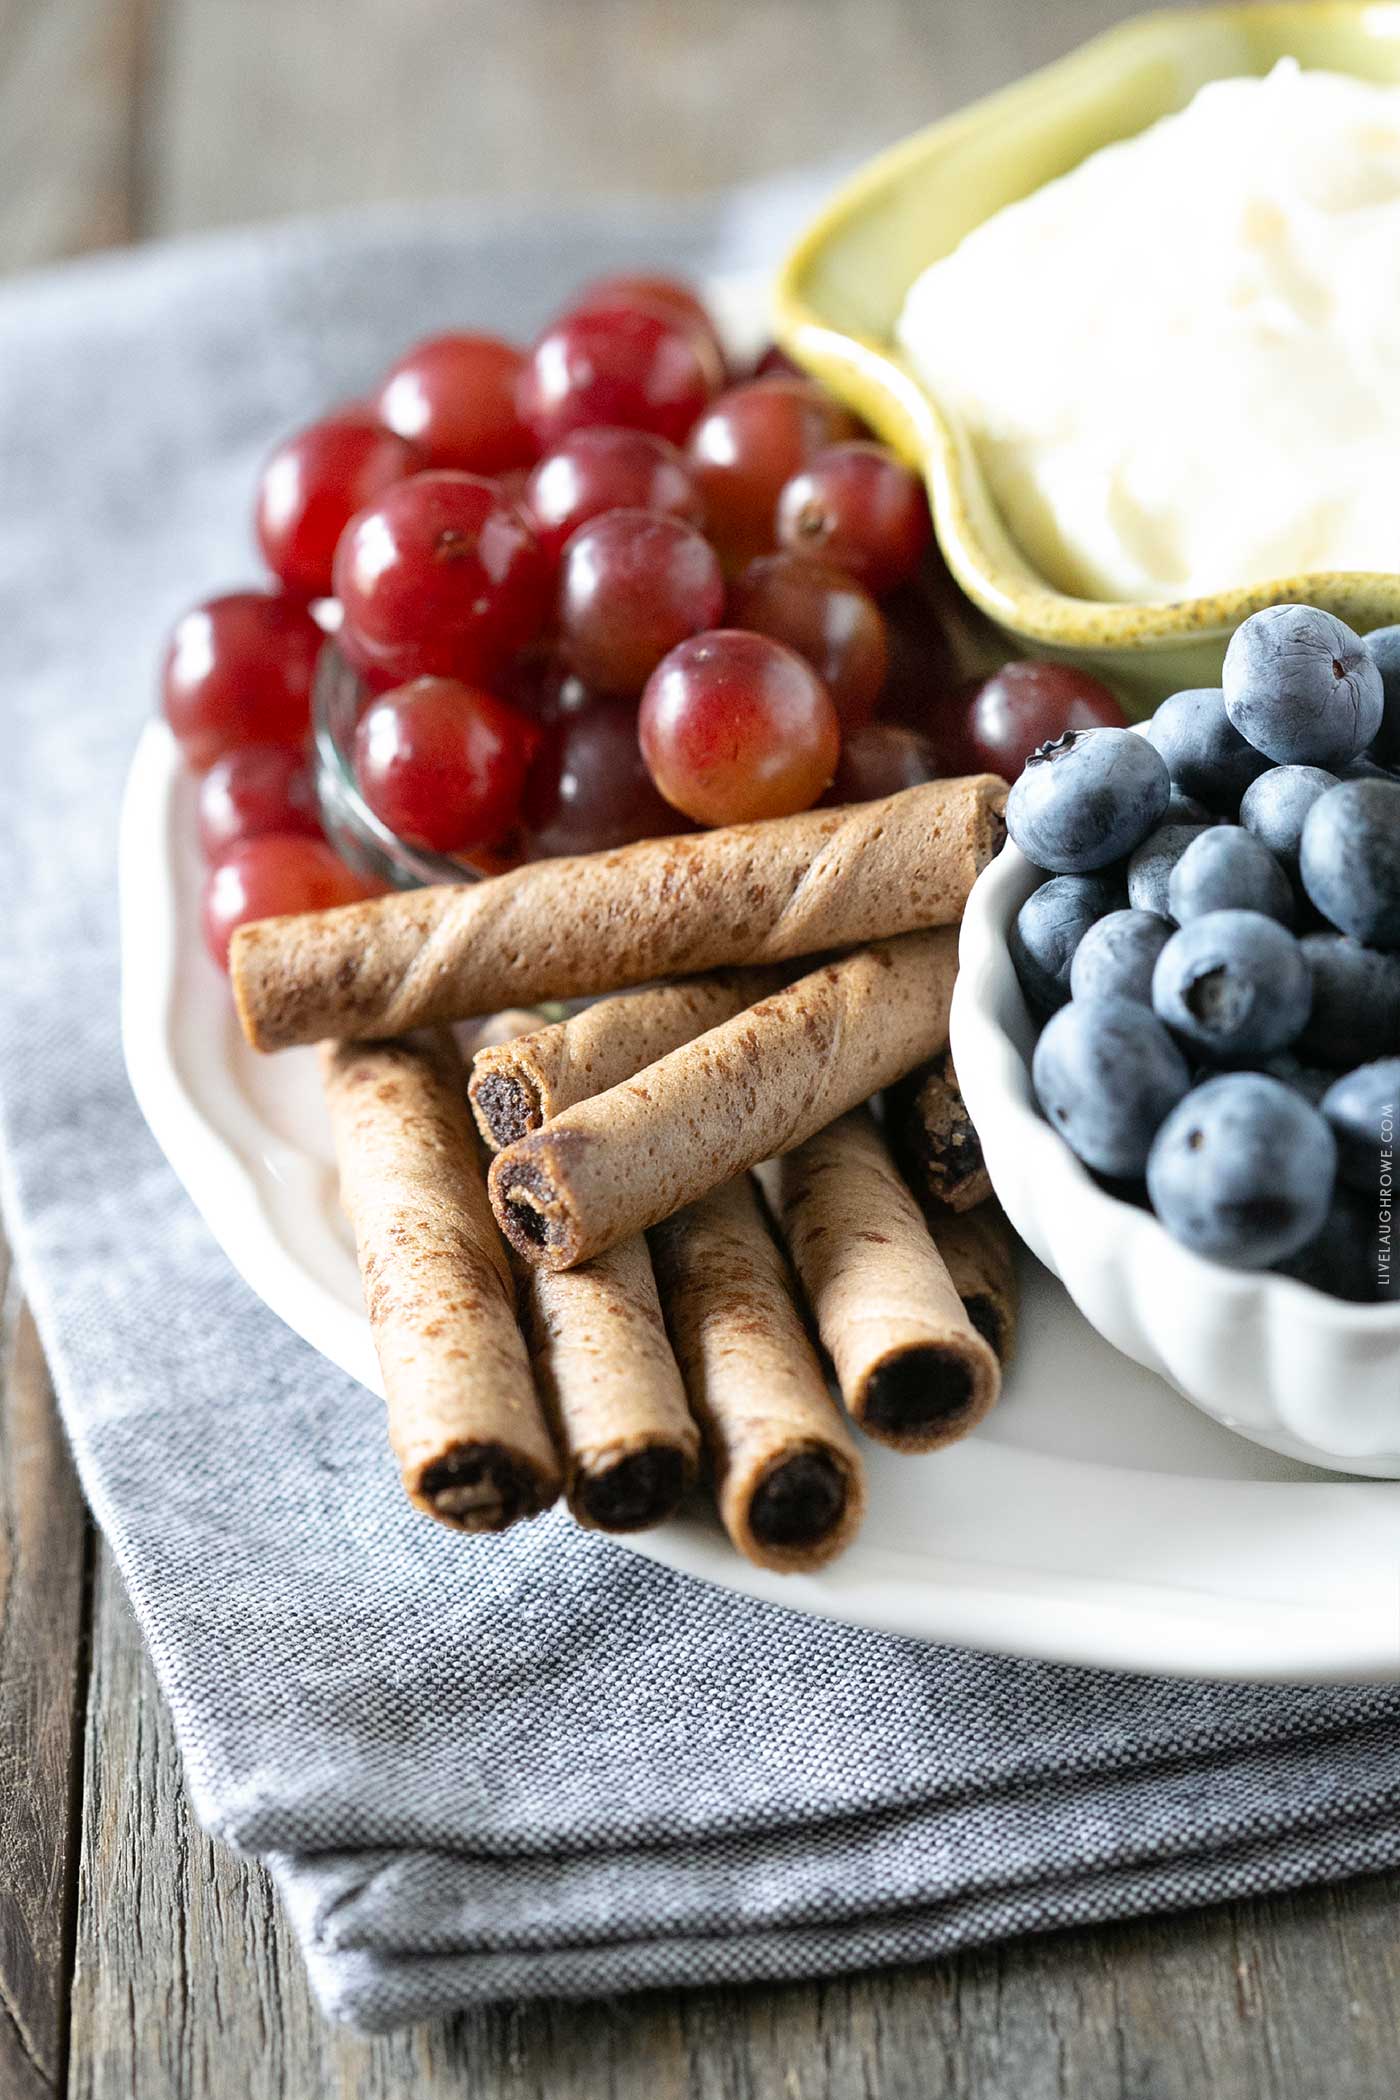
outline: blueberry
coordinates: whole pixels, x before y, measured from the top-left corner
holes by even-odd
[[[1369,746],[1381,726],[1383,707],[1382,675],[1366,643],[1334,615],[1310,606],[1284,603],[1255,613],[1236,630],[1227,648],[1222,675],[1224,703],[1229,720],[1248,742],[1277,762],[1315,764],[1332,768],[1345,764]]]
[[[1234,910],[1258,912],[1291,926],[1295,915],[1293,891],[1283,869],[1271,853],[1252,833],[1236,825],[1216,825],[1205,830],[1188,845],[1171,872],[1168,888],[1168,915],[1182,925],[1210,912]]]
[[[1397,776],[1394,768],[1380,763],[1370,753],[1364,753],[1348,763],[1342,770],[1340,777],[1345,780],[1366,779],[1378,779],[1384,781],[1394,781]]]
[[[1384,698],[1384,707],[1381,726],[1370,747],[1371,755],[1382,764],[1400,767],[1400,624],[1374,631],[1365,638],[1381,674]]]
[[[1164,825],[1205,825],[1216,820],[1206,806],[1174,785],[1163,820]]]
[[[1071,959],[1070,990],[1075,999],[1094,997],[1122,997],[1150,1007],[1152,976],[1156,960],[1173,931],[1169,922],[1155,914],[1130,909],[1111,912],[1088,930]]]
[[[1321,1229],[1333,1197],[1336,1146],[1323,1115],[1277,1080],[1251,1071],[1214,1077],[1192,1091],[1170,1114],[1157,1134],[1148,1160],[1147,1183],[1156,1214],[1171,1235],[1200,1254],[1239,1268],[1267,1268],[1299,1252]]]
[[[1293,1052],[1282,1051],[1260,1062],[1258,1069],[1277,1079],[1314,1106],[1319,1106],[1335,1075],[1330,1071],[1302,1063]]]
[[[1300,856],[1301,878],[1307,894],[1330,923],[1374,949],[1400,950],[1400,782],[1362,780],[1343,782],[1318,800],[1305,821]]]
[[[1010,791],[1006,812],[1007,829],[1013,841],[1035,865],[1060,873],[1083,873],[1100,869],[1132,851],[1159,822],[1170,798],[1170,780],[1164,760],[1144,737],[1126,729],[1104,728],[1070,732],[1034,751]]]
[[[1375,1199],[1383,1190],[1387,1198],[1394,1192],[1396,1119],[1400,1114],[1400,1055],[1365,1064],[1334,1082],[1320,1105],[1337,1142],[1339,1175],[1344,1182]]]
[[[1143,732],[1166,760],[1173,786],[1212,809],[1234,815],[1247,786],[1267,768],[1269,760],[1240,734],[1226,715],[1223,693],[1218,687],[1180,691],[1162,702]]]
[[[1390,1233],[1376,1201],[1339,1186],[1319,1233],[1294,1255],[1279,1265],[1281,1272],[1337,1298],[1358,1303],[1394,1302],[1400,1291],[1391,1259]]]
[[[1250,911],[1226,910],[1204,915],[1176,933],[1164,948],[1153,973],[1153,1005],[1158,1016],[1193,1049],[1212,1063],[1230,1063],[1264,1056],[1289,1046],[1305,1026],[1310,1008],[1311,982],[1299,942],[1273,919]]]
[[[1167,823],[1154,830],[1135,851],[1128,863],[1127,886],[1129,903],[1135,909],[1149,911],[1164,917],[1169,916],[1169,880],[1175,866],[1193,840],[1209,827],[1205,825]]]
[[[1400,956],[1370,949],[1342,934],[1329,931],[1307,934],[1300,943],[1312,981],[1312,1011],[1296,1047],[1303,1056],[1343,1070],[1379,1057],[1400,1046]]]
[[[1156,1131],[1169,1110],[1188,1092],[1190,1077],[1184,1058],[1149,1008],[1120,998],[1090,998],[1066,1006],[1048,1022],[1035,1049],[1032,1072],[1035,1091],[1043,1112],[1081,1160],[1099,1173],[1124,1181],[1141,1175]]]
[[[1080,941],[1094,921],[1123,904],[1122,882],[1108,875],[1052,877],[1028,896],[1011,929],[1008,946],[1019,983],[1029,1006],[1039,1013],[1049,1013],[1069,1000],[1071,961]]]
[[[1303,825],[1312,805],[1331,787],[1337,785],[1337,776],[1319,767],[1299,765],[1274,766],[1262,774],[1246,789],[1239,808],[1240,822],[1290,869],[1296,869]]]

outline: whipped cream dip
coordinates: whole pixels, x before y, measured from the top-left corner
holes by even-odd
[[[1400,91],[1282,61],[1266,78],[1230,78],[1204,86],[1186,108],[1137,136],[1097,152],[1068,174],[994,215],[915,281],[899,323],[900,342],[930,390],[965,426],[1011,536],[1054,588],[1084,598],[1167,601],[1323,570],[1400,570]]]

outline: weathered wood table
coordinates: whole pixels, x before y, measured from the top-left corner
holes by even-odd
[[[17,1281],[6,1274],[0,1391],[0,2100],[57,2095],[326,2100],[326,2096],[469,2095],[478,2100],[842,2100],[1171,2100],[1210,2094],[1262,2100],[1391,2100],[1400,2086],[1400,1876],[1193,1915],[1028,1941],[919,1969],[806,1986],[696,1992],[570,2008],[503,2008],[375,2044],[331,2030],[318,2017],[265,1876],[214,1848],[191,1823],[168,1721],[110,1559],[86,1523]],[[693,189],[877,144],[1071,46],[1125,10],[1101,0],[649,0],[0,0],[0,268],[17,269],[109,243],[267,215],[397,196]]]

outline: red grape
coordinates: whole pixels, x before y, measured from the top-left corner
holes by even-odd
[[[878,721],[863,724],[844,738],[835,780],[825,800],[834,805],[872,801],[939,777],[938,758],[929,740],[910,728],[894,723]]]
[[[457,853],[454,858],[486,877],[493,877],[510,872],[522,865],[525,858],[520,830],[516,826],[504,840],[495,845],[478,847]]]
[[[534,530],[534,520],[528,504],[528,491],[531,473],[529,468],[521,466],[512,468],[491,477],[501,497],[522,512],[527,524]]]
[[[503,671],[495,683],[496,695],[513,709],[537,724],[551,724],[562,714],[580,707],[589,697],[587,690],[562,658],[553,643],[543,643],[521,652]]]
[[[625,698],[598,698],[562,716],[549,732],[526,787],[525,818],[527,841],[532,857],[545,857],[612,850],[644,837],[663,836],[690,829],[688,823],[659,793],[646,768],[639,745],[636,702]]]
[[[215,861],[238,841],[271,832],[320,837],[321,828],[311,765],[295,748],[272,745],[247,745],[219,759],[199,783],[198,826],[201,847],[207,860]]]
[[[616,508],[637,508],[673,514],[696,526],[703,522],[703,506],[684,457],[675,446],[649,432],[597,425],[570,433],[532,472],[524,497],[526,511],[546,556],[556,561],[569,535],[589,519]]]
[[[772,636],[796,650],[815,669],[827,688],[846,732],[867,719],[874,710],[885,681],[888,653],[884,618],[872,597],[846,573],[800,555],[784,552],[758,558],[746,568],[731,594],[730,624]]]
[[[310,425],[283,442],[267,461],[257,489],[255,531],[265,562],[287,589],[307,597],[329,596],[336,543],[350,518],[386,488],[418,470],[424,463],[412,445],[376,423],[366,411],[349,410]]]
[[[541,449],[551,448],[580,427],[602,424],[647,430],[675,442],[683,440],[705,407],[719,379],[704,344],[689,327],[654,311],[623,307],[591,308],[559,318],[536,342],[522,376],[518,396],[523,417]]]
[[[375,407],[385,426],[417,445],[427,465],[492,475],[532,463],[538,451],[518,412],[517,391],[525,353],[487,334],[448,333],[419,342],[393,365],[381,385]]]
[[[535,726],[491,695],[446,678],[425,677],[376,699],[358,720],[352,753],[356,778],[365,801],[380,821],[408,843],[449,854],[499,842],[517,821],[527,772],[540,738]]]
[[[992,676],[961,691],[937,733],[946,761],[967,772],[992,771],[1011,782],[1020,774],[1032,750],[1068,731],[1104,726],[1123,728],[1129,719],[1113,693],[1096,678],[1069,665],[1037,660],[1011,661]]]
[[[684,641],[663,660],[647,684],[638,719],[641,748],[650,774],[666,800],[703,824],[716,825],[792,814],[811,806],[833,779],[840,751],[840,724],[825,686],[800,655],[766,636],[722,628]]]
[[[775,505],[784,486],[808,459],[837,440],[854,435],[858,426],[843,408],[810,381],[775,376],[734,387],[716,398],[692,431],[688,454],[705,508],[708,532],[728,566],[735,569],[777,545]]]
[[[377,694],[393,690],[402,680],[364,652],[343,622],[335,634],[335,645],[339,653],[354,670],[369,692]]]
[[[215,961],[226,969],[231,936],[237,927],[264,918],[313,911],[356,902],[378,893],[376,885],[357,876],[324,841],[296,834],[266,833],[238,841],[212,868],[205,882],[202,917],[206,944]]]
[[[680,641],[715,625],[723,617],[725,589],[718,558],[701,533],[678,518],[639,509],[611,510],[581,526],[566,543],[560,568],[559,619],[564,649],[576,673],[595,691],[638,695],[656,665]]]
[[[937,738],[939,720],[957,684],[957,654],[951,637],[939,614],[938,604],[917,584],[899,588],[881,603],[889,647],[889,663],[885,688],[879,707],[881,717],[895,720]]]
[[[357,655],[404,681],[425,674],[479,679],[491,675],[508,656],[535,638],[544,620],[549,590],[547,566],[522,515],[487,479],[464,473],[434,470],[398,483],[350,522],[337,548],[333,581],[343,609],[346,636]]]
[[[704,338],[712,346],[718,366],[723,367],[724,350],[712,316],[699,295],[684,282],[665,275],[623,273],[590,281],[569,303],[567,312],[634,307],[660,312]]]
[[[172,633],[163,665],[162,696],[164,714],[192,769],[203,772],[226,752],[252,742],[301,745],[308,730],[314,667],[325,637],[302,600],[273,592],[239,591],[206,601],[183,616]]]
[[[813,458],[783,488],[777,504],[777,535],[782,544],[797,551],[817,555],[848,571],[877,595],[912,577],[932,536],[927,499],[920,480],[884,447],[864,441],[829,446]]]

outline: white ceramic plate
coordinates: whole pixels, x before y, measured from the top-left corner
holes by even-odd
[[[1400,1677],[1400,1486],[1331,1478],[1246,1444],[1201,1416],[1163,1382],[1116,1353],[1080,1316],[1061,1287],[1027,1257],[1022,1349],[999,1408],[975,1436],[944,1454],[911,1460],[867,1444],[871,1507],[863,1536],[835,1567],[814,1578],[784,1578],[749,1568],[699,1510],[628,1544],[682,1571],[809,1612],[917,1637],[1027,1656],[1195,1676],[1312,1681]],[[193,790],[164,726],[152,725],[141,742],[127,788],[121,852],[124,1045],[133,1088],[157,1140],[231,1261],[280,1318],[336,1364],[376,1391],[378,1379],[348,1234],[338,1211],[328,1135],[310,1051],[259,1059],[242,1044],[224,982],[201,948]]]

